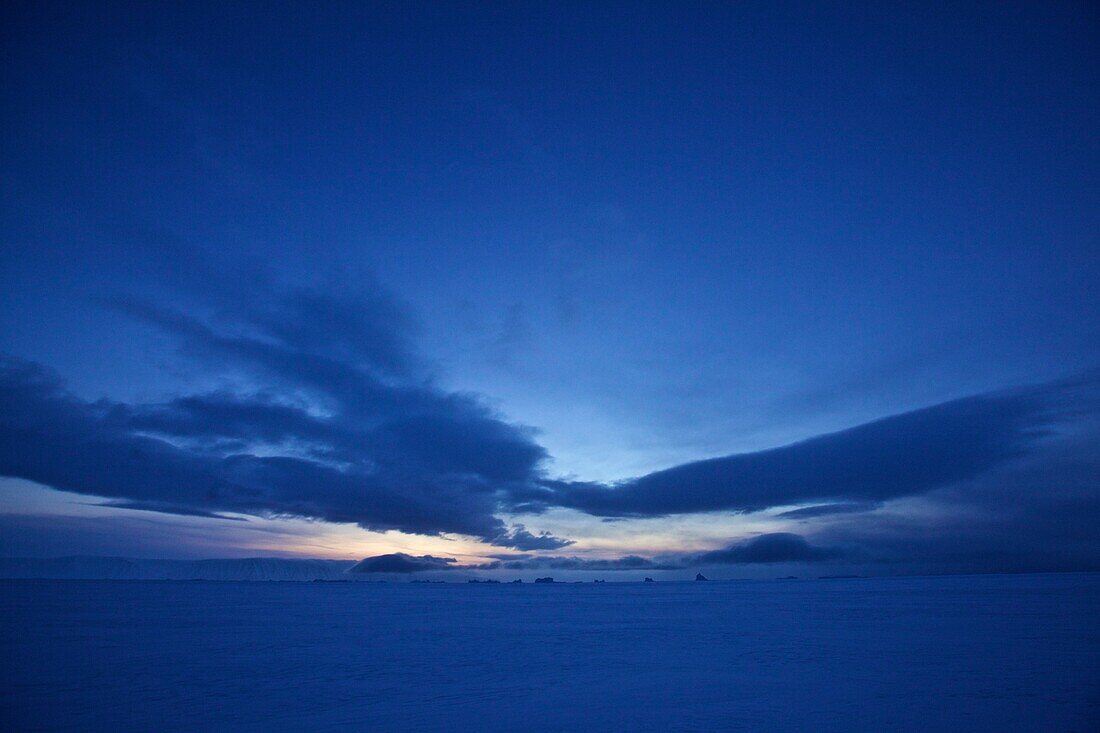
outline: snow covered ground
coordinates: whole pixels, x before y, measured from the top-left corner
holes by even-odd
[[[521,585],[0,580],[0,730],[140,731],[215,730],[493,731],[960,730],[1095,731],[1100,725],[1100,574],[779,581]]]

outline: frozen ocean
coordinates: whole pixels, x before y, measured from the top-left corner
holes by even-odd
[[[467,584],[0,580],[0,653],[3,681],[0,727],[4,730],[128,731],[520,731],[796,731],[1100,731],[1100,573],[816,580],[514,585]]]

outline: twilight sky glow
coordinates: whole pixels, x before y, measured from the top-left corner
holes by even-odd
[[[368,558],[382,571],[612,571],[679,576],[707,567],[721,576],[1100,569],[1100,52],[1096,4],[426,3],[297,5],[8,3],[3,10],[3,157],[0,274],[0,554],[7,556],[111,555],[172,558],[257,556]]]

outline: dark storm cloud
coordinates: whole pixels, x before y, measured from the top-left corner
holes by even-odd
[[[755,564],[789,562],[813,562],[838,558],[841,553],[837,549],[813,546],[802,536],[790,533],[771,533],[762,535],[734,544],[727,548],[703,553],[685,558],[685,565],[697,565]]]
[[[389,298],[372,295],[354,297],[300,289],[285,291],[266,283],[262,289],[241,284],[239,299],[220,294],[200,317],[137,300],[114,301],[113,306],[170,335],[206,375],[237,386],[150,403],[83,400],[69,393],[52,370],[13,358],[0,360],[0,474],[112,500],[114,506],[196,516],[236,513],[268,517],[289,516],[359,524],[363,528],[426,534],[456,533],[524,551],[554,551],[571,541],[502,522],[500,511],[519,513],[566,507],[609,519],[716,511],[752,512],[778,506],[807,505],[787,511],[780,518],[819,521],[961,484],[1027,456],[1061,418],[1096,414],[1095,403],[1078,400],[1074,391],[1095,389],[1095,373],[1070,382],[977,396],[898,415],[776,449],[688,463],[611,485],[548,479],[543,468],[547,455],[531,429],[502,420],[478,396],[441,390],[409,344],[410,322]]]
[[[403,322],[385,298],[367,298],[350,304],[337,297],[295,291],[262,304],[253,296],[239,312],[224,313],[219,329],[181,313],[131,301],[118,306],[175,336],[185,350],[210,374],[227,374],[264,389],[184,395],[150,405],[84,401],[67,392],[58,376],[41,366],[11,358],[0,361],[0,473],[75,492],[116,499],[118,506],[194,515],[234,512],[264,516],[297,516],[421,534],[458,533],[516,549],[557,549],[570,541],[518,527],[510,529],[495,515],[501,498],[515,484],[533,481],[546,454],[527,428],[501,421],[476,396],[443,392],[421,374],[400,330]],[[314,321],[321,335],[309,330]]]
[[[457,560],[453,558],[445,558],[428,555],[418,556],[413,556],[403,553],[394,553],[365,558],[351,568],[348,572],[357,574],[372,573],[411,573],[432,570],[444,570],[453,569]]]
[[[524,507],[565,506],[601,516],[639,517],[715,511],[755,512],[772,507],[812,502],[844,509],[922,493],[971,478],[1027,454],[1061,414],[1058,404],[1064,384],[966,398],[887,418],[779,448],[688,463],[613,485],[573,482],[546,482],[541,489],[519,497]],[[830,511],[822,506],[808,513]]]
[[[86,403],[66,393],[52,374],[34,365],[6,360],[0,367],[0,472],[69,491],[120,499],[145,508],[159,505],[176,513],[189,509],[207,512],[229,511],[270,516],[305,516],[339,522],[357,522],[366,527],[426,533],[455,532],[482,537],[495,542],[507,542],[508,532],[492,515],[496,503],[489,492],[471,489],[470,484],[483,479],[415,471],[412,465],[404,471],[370,467],[365,460],[355,465],[339,465],[297,455],[257,455],[253,453],[220,453],[218,442],[206,443],[189,434],[191,445],[177,445],[171,435],[154,437],[126,427],[118,418],[119,406],[108,402]]]
[[[308,325],[328,311],[342,312],[352,308],[335,296],[291,294],[271,308],[291,324],[277,330],[266,319],[248,332],[220,333],[194,318],[139,302],[125,302],[118,306],[179,338],[187,351],[198,356],[208,367],[240,371],[271,389],[301,392],[329,415],[320,420],[300,409],[289,409],[266,398],[211,395],[192,397],[134,415],[137,420],[161,421],[164,427],[188,437],[192,426],[202,432],[201,437],[236,426],[238,435],[266,431],[257,437],[302,439],[345,454],[346,459],[366,458],[394,467],[410,466],[439,473],[466,474],[494,483],[529,480],[546,456],[528,429],[499,420],[476,396],[441,391],[415,371],[394,368],[398,364],[408,367],[418,362],[414,355],[395,356],[394,345],[404,341],[397,335],[382,339],[345,335],[332,324],[323,324],[350,354],[336,357],[327,341],[320,345],[308,333]],[[355,307],[366,310],[385,300],[369,298]],[[193,422],[173,427],[172,420]],[[389,325],[395,330],[403,322],[399,319]],[[319,303],[331,300],[335,304],[322,308]]]
[[[178,397],[163,403],[131,405],[105,401],[85,402],[67,393],[56,375],[42,367],[8,358],[1,367],[0,472],[66,490],[118,499],[124,506],[187,514],[234,512],[272,516],[298,516],[420,533],[458,532],[521,550],[554,550],[569,544],[566,540],[518,526],[510,530],[494,515],[501,506],[568,506],[599,515],[638,516],[717,510],[749,511],[810,501],[831,502],[790,512],[787,519],[858,510],[895,497],[919,494],[973,477],[1026,453],[1047,427],[1061,387],[1025,390],[966,399],[890,418],[774,450],[686,464],[614,486],[546,481],[539,467],[545,453],[527,430],[498,420],[472,396],[446,394],[428,384],[393,386],[356,367],[278,344],[234,336],[221,356],[249,364],[261,353],[264,363],[322,363],[299,376],[290,366],[282,377],[336,398],[328,412],[275,399],[269,392],[243,395],[223,392]],[[224,340],[190,318],[172,317],[186,341],[197,332],[208,348]],[[338,372],[346,393],[318,376]],[[378,403],[364,398],[367,393],[384,394]]]
[[[306,413],[298,407],[278,403],[270,396],[256,394],[246,398],[222,391],[208,394],[180,397],[164,403],[140,405],[113,405],[107,416],[120,426],[141,432],[175,436],[179,439],[222,439],[245,442],[281,442],[291,440],[309,444],[349,443],[354,436]]]
[[[392,300],[381,296],[349,298],[297,289],[274,298],[249,297],[238,311],[222,307],[223,328],[218,331],[198,319],[138,301],[118,301],[115,306],[177,337],[185,350],[209,367],[238,372],[266,387],[261,394],[217,393],[185,396],[157,405],[115,406],[107,413],[112,423],[138,433],[149,433],[191,447],[222,450],[230,473],[273,486],[293,485],[310,487],[292,506],[269,507],[270,512],[353,522],[372,529],[390,528],[423,533],[452,532],[473,535],[493,544],[525,550],[553,550],[571,543],[548,533],[533,534],[521,525],[509,530],[494,515],[499,500],[516,486],[534,481],[547,454],[529,429],[499,420],[476,396],[442,391],[423,375],[423,365],[407,343],[410,321]],[[259,458],[250,454],[257,445],[276,448],[280,456]],[[299,404],[290,404],[270,396],[274,392],[299,395]]]
[[[1074,433],[1041,449],[1020,464],[1005,467],[969,481],[911,500],[920,506],[888,505],[870,517],[856,514],[822,518],[813,529],[815,542],[846,547],[848,556],[870,567],[885,566],[905,572],[1007,572],[1084,570],[1100,570],[1100,536],[1095,529],[1100,525],[1100,425],[1077,425]]]

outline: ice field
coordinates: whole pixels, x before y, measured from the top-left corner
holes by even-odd
[[[420,731],[705,731],[738,730],[1087,731],[1100,729],[1100,573],[823,580],[511,585],[163,581],[0,581],[0,659],[4,659],[0,728],[7,730],[134,731],[289,730]]]

